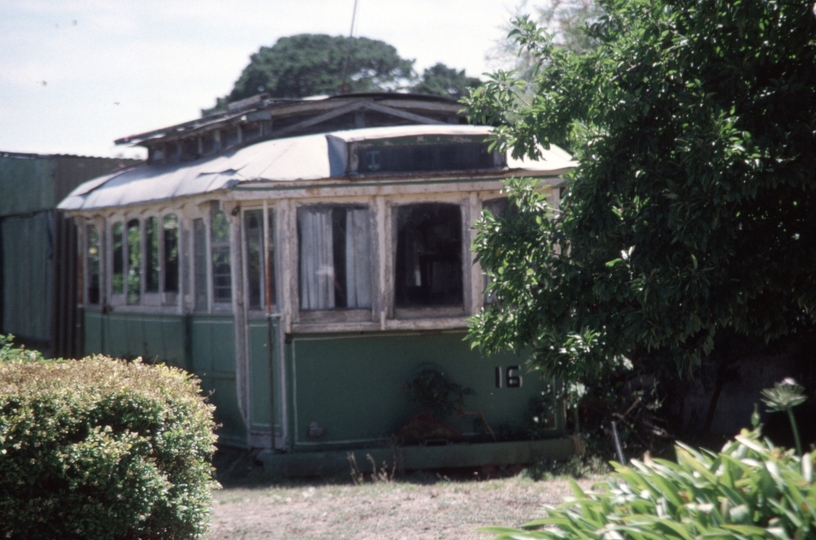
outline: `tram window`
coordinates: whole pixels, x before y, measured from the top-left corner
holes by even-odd
[[[448,171],[457,170],[480,170],[500,168],[503,162],[489,147],[489,143],[473,141],[471,142],[448,142],[436,143],[383,145],[379,143],[359,143],[357,148],[358,160],[357,170],[360,174],[371,173],[382,174],[388,172]]]
[[[299,262],[300,308],[304,310],[349,309],[371,308],[370,220],[368,208],[349,206],[312,206],[299,208],[297,215],[300,252]]]
[[[202,134],[202,151],[204,155],[209,154],[215,152],[218,148],[217,142],[215,136],[213,132],[209,132]]]
[[[179,236],[178,220],[175,214],[170,214],[163,217],[163,254],[164,292],[170,292],[177,293],[179,289]]]
[[[217,211],[212,215],[211,228],[211,250],[213,290],[213,303],[231,303],[231,268],[229,224],[226,214],[221,211]]]
[[[268,225],[267,233],[268,239],[268,243],[267,256],[266,260],[269,267],[268,270],[268,275],[265,280],[269,290],[268,296],[270,305],[274,305],[277,303],[276,298],[275,257],[275,236],[274,215],[272,210],[269,210],[267,215]]]
[[[258,310],[262,308],[264,265],[263,236],[263,210],[252,210],[244,212],[244,220],[247,260],[247,271],[249,308]]]
[[[424,203],[397,207],[396,223],[395,308],[405,308],[435,306],[462,306],[463,301],[462,238],[461,213],[459,205],[436,203]]]
[[[237,145],[239,142],[239,133],[237,127],[231,127],[220,131],[220,139],[222,142],[222,148],[228,148]]]
[[[269,211],[268,224],[269,246],[268,252],[264,248],[264,232],[263,209],[245,211],[244,220],[247,260],[247,269],[249,308],[257,310],[263,309],[267,302],[271,305],[275,305],[274,268],[274,242],[273,213]],[[266,264],[270,265],[267,273]]]
[[[199,145],[197,137],[192,137],[182,140],[179,147],[181,151],[180,159],[183,161],[188,161],[197,159],[199,156]]]
[[[193,219],[194,275],[195,301],[194,303],[196,311],[208,311],[207,279],[207,270],[206,227],[203,219]]]
[[[165,163],[174,163],[178,162],[179,158],[179,146],[177,142],[169,142],[165,144]]]
[[[148,293],[158,293],[159,289],[160,261],[159,256],[159,242],[158,217],[150,217],[145,220],[145,291]]]
[[[98,231],[94,225],[88,225],[86,229],[87,237],[87,276],[88,281],[87,286],[87,303],[93,305],[98,305],[100,302],[100,239]]]
[[[112,290],[113,294],[124,294],[124,274],[125,260],[123,222],[115,222],[112,227],[112,253],[113,257],[112,264]]]
[[[141,295],[141,237],[140,224],[138,219],[132,219],[127,224],[127,304],[139,304]]]
[[[148,160],[151,162],[160,162],[164,160],[165,153],[162,145],[160,144],[149,148],[149,155]]]
[[[251,141],[257,139],[261,137],[261,124],[257,122],[253,122],[245,124],[241,127],[242,131],[242,137],[243,141]]]

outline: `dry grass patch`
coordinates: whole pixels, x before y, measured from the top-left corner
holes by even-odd
[[[350,477],[329,482],[274,484],[252,487],[228,486],[216,493],[210,539],[354,539],[358,540],[405,539],[484,539],[492,535],[476,532],[479,527],[493,525],[517,526],[542,515],[542,506],[559,504],[570,491],[566,480],[533,481],[521,475],[507,478],[486,480],[451,479],[445,476],[428,473],[417,473],[389,482],[369,482],[354,486]],[[581,480],[580,484],[589,487],[594,480]]]

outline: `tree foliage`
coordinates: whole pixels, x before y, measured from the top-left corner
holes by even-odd
[[[554,43],[559,46],[578,53],[589,51],[597,45],[596,41],[592,35],[585,31],[586,26],[598,20],[602,13],[601,8],[595,0],[550,0],[536,8],[539,25],[545,28],[552,34]]]
[[[416,93],[438,95],[459,99],[467,95],[470,90],[477,88],[481,85],[481,80],[475,77],[470,77],[465,74],[465,70],[458,71],[454,68],[450,68],[440,62],[433,66],[425,69],[420,81],[411,87],[411,91]]]
[[[523,13],[532,12],[531,18],[548,34],[554,45],[579,53],[588,51],[596,46],[597,42],[586,30],[587,26],[597,21],[602,13],[601,8],[595,0],[546,0],[533,6],[528,6],[528,0],[522,0],[515,9],[516,17],[520,17]],[[488,55],[495,65],[515,70],[520,78],[530,81],[534,76],[539,59],[529,51],[519,51],[515,40],[511,38],[498,40]],[[506,28],[508,32],[513,31],[511,22]]]
[[[458,98],[479,84],[479,80],[440,63],[424,71],[423,76],[418,80],[413,68],[414,60],[401,58],[394,47],[382,41],[361,37],[330,36],[323,34],[300,34],[281,38],[272,47],[262,47],[253,55],[229,94],[219,99],[213,108],[202,110],[202,114],[207,115],[226,109],[228,104],[262,93],[281,98],[299,98],[317,95],[331,95],[343,93],[382,92],[410,89],[417,92],[441,95]]]
[[[511,181],[509,193],[519,210],[501,219],[486,216],[474,245],[480,262],[489,272],[498,302],[474,319],[469,336],[486,350],[524,346],[532,347],[535,364],[569,380],[592,377],[639,351],[667,350],[686,369],[711,350],[717,333],[729,332],[768,340],[793,333],[816,318],[816,193],[816,21],[809,2],[794,0],[598,0],[603,14],[586,32],[599,46],[580,54],[555,45],[543,29],[528,18],[517,19],[512,34],[523,52],[536,58],[535,95],[519,99],[522,83],[514,73],[498,72],[467,101],[474,121],[503,124],[496,132],[498,144],[514,149],[514,154],[536,156],[541,145],[558,144],[572,151],[580,164],[572,173],[560,211],[552,210],[531,181]]]
[[[323,34],[301,34],[281,38],[271,47],[262,47],[250,57],[250,61],[236,82],[230,94],[224,98],[220,98],[215,108],[204,113],[212,112],[230,103],[264,92],[276,97],[295,98],[316,95],[340,93],[345,73],[348,92],[372,92],[392,90],[402,87],[413,77],[413,61],[400,57],[394,47],[382,41],[361,37],[330,36]]]

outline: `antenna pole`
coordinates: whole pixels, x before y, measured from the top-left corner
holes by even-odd
[[[352,45],[352,41],[356,17],[357,5],[357,0],[354,0],[352,19],[348,42],[347,53],[344,66],[342,81],[340,89],[340,94],[349,93],[350,89],[347,84],[347,80],[350,64],[350,60]]]

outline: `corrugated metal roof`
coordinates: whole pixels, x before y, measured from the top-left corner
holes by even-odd
[[[347,157],[346,145],[351,142],[429,135],[472,136],[487,136],[493,128],[482,126],[458,125],[411,125],[368,128],[264,141],[223,154],[190,162],[167,165],[147,165],[134,169],[101,177],[82,184],[60,203],[59,208],[65,210],[87,210],[153,202],[229,189],[239,184],[256,181],[277,182],[310,181],[342,176],[346,173]],[[554,146],[551,150],[542,150],[542,159],[534,161],[508,159],[508,168],[531,172],[561,171],[575,166],[570,155]]]

